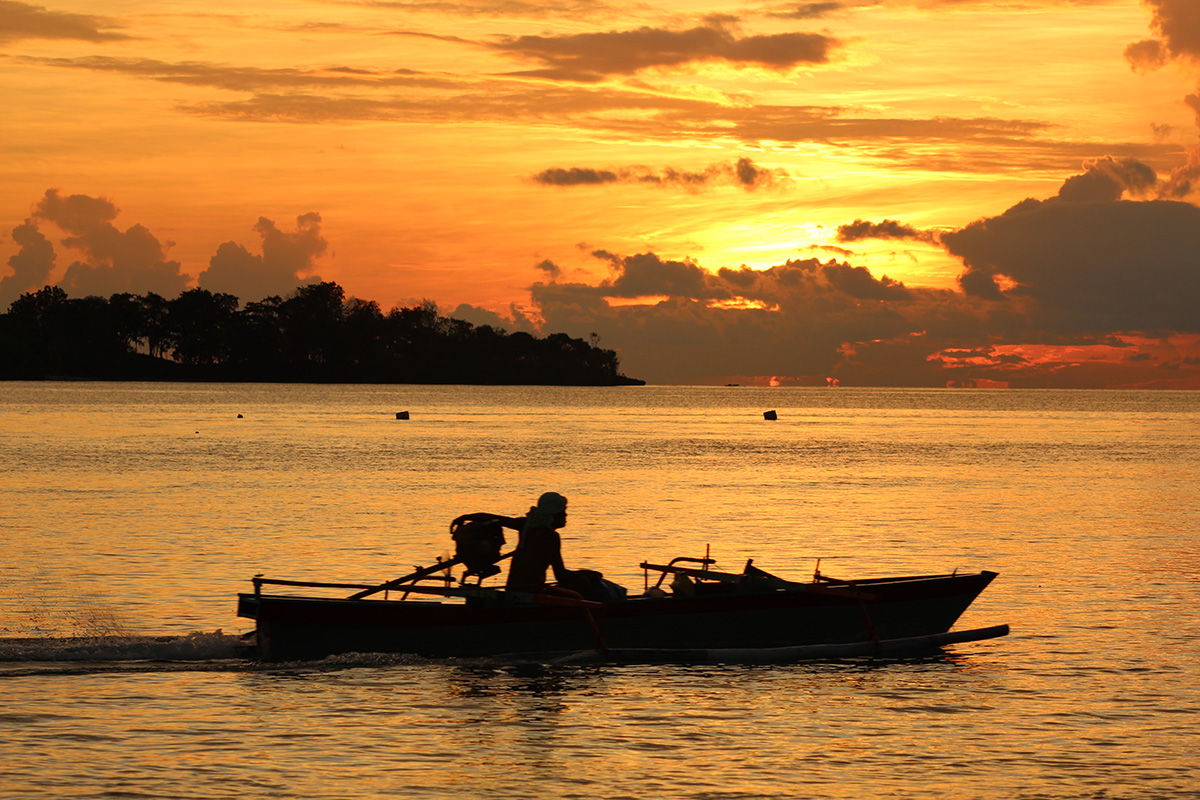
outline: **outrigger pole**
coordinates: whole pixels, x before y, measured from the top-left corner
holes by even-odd
[[[407,575],[361,591],[351,595],[348,599],[361,599],[379,592],[397,588],[405,584],[449,569],[464,562],[463,557],[456,557],[425,567],[414,567],[414,572]],[[515,550],[499,556],[493,564],[512,556]]]

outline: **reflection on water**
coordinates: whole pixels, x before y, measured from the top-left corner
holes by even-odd
[[[693,798],[856,797],[994,799],[1195,798],[1200,672],[1195,660],[1200,514],[1200,393],[712,388],[382,387],[117,384],[7,384],[0,388],[0,689],[0,798],[75,797],[680,797]],[[364,655],[308,664],[262,665],[242,659],[234,598],[257,572],[283,578],[372,582],[395,577],[447,550],[449,520],[474,510],[520,514],[546,488],[569,495],[573,514],[563,533],[568,566],[596,568],[633,589],[643,585],[636,563],[713,551],[721,566],[739,570],[746,558],[777,574],[840,576],[992,569],[1001,573],[958,626],[1012,625],[1011,637],[953,647],[931,658],[773,665],[599,665],[431,661]]]

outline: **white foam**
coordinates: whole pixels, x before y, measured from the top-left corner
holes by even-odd
[[[181,636],[128,636],[56,637],[0,639],[0,662],[53,662],[72,661],[111,662],[157,660],[182,661],[199,661],[249,657],[251,643],[239,636],[228,634],[219,629],[212,632],[194,632]]]

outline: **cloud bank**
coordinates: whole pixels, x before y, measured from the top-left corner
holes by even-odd
[[[23,292],[42,287],[47,283],[55,262],[55,255],[52,243],[39,230],[33,219],[26,219],[24,223],[13,228],[11,236],[20,249],[6,261],[12,273],[0,279],[0,308],[6,308]]]
[[[179,262],[166,258],[172,242],[162,242],[140,223],[121,231],[114,223],[121,211],[111,199],[80,194],[65,195],[52,187],[34,206],[32,216],[11,230],[12,239],[20,249],[6,261],[10,274],[0,278],[0,304],[4,309],[22,294],[51,284],[57,258],[54,243],[41,228],[49,225],[65,234],[59,241],[64,248],[79,254],[56,283],[72,297],[153,292],[171,299],[191,286],[193,276],[183,273]],[[315,261],[327,251],[327,243],[321,233],[321,215],[311,212],[297,217],[295,231],[280,230],[272,220],[262,216],[252,228],[262,239],[262,254],[253,254],[233,240],[221,245],[197,280],[200,288],[216,293],[232,294],[245,301],[256,301],[272,295],[288,295],[302,284],[319,282]]]
[[[541,63],[543,68],[518,73],[542,78],[581,82],[596,82],[612,76],[625,76],[649,69],[676,69],[695,64],[717,62],[737,67],[755,67],[782,71],[803,65],[824,64],[841,44],[837,39],[822,34],[802,33],[738,36],[729,17],[709,19],[706,24],[686,30],[673,30],[646,26],[633,30],[549,36],[531,35],[505,38],[493,45],[495,49],[518,58]]]
[[[1145,386],[1200,389],[1200,207],[1161,196],[1165,185],[1148,166],[1136,161],[1106,157],[1085,162],[1083,171],[1066,179],[1053,197],[1023,200],[1003,212],[936,235],[898,220],[854,220],[838,227],[838,240],[911,239],[937,244],[963,263],[958,290],[915,287],[852,264],[850,251],[829,248],[835,257],[795,259],[759,271],[744,266],[707,269],[697,262],[648,252],[627,255],[594,248],[588,252],[609,274],[590,282],[571,279],[548,259],[536,265],[539,278],[530,287],[531,309],[510,306],[506,315],[464,303],[451,313],[459,318],[500,328],[587,337],[595,333],[620,352],[625,372],[665,383],[764,382],[771,375],[783,382],[824,385],[832,378],[844,385]],[[111,199],[48,190],[11,236],[20,249],[9,258],[0,291],[7,304],[21,292],[39,289],[55,271],[56,255],[50,229],[62,231],[61,246],[78,254],[58,282],[71,296],[153,291],[172,298],[191,282],[178,263],[167,258],[168,247],[143,226],[116,227],[120,211]],[[248,300],[287,294],[310,279],[327,247],[318,213],[297,216],[294,230],[284,230],[264,216],[252,227],[261,240],[261,255],[232,240],[221,245],[197,280],[202,288]]]
[[[764,168],[755,164],[751,159],[742,157],[732,164],[713,164],[699,171],[689,171],[669,167],[659,170],[641,167],[602,169],[584,167],[548,168],[531,177],[535,183],[549,186],[566,187],[611,184],[639,184],[698,190],[715,185],[735,185],[748,191],[781,184],[789,180],[786,170]]]
[[[936,236],[895,220],[857,220],[838,227],[841,242],[868,238],[911,239],[937,243],[964,262],[959,291],[912,287],[841,260],[798,259],[760,271],[744,267],[707,270],[695,262],[667,259],[651,252],[625,256],[597,249],[592,255],[608,264],[613,275],[594,283],[564,282],[556,274],[532,284],[531,297],[544,328],[581,336],[595,331],[620,352],[624,369],[670,383],[765,382],[767,375],[809,385],[824,385],[831,376],[844,385],[1168,386],[1200,389],[1200,208],[1169,199],[1128,199],[1160,190],[1154,171],[1139,162],[1103,157],[1087,163],[1084,172],[1066,179],[1055,197],[1024,200],[1003,213]]]
[[[881,160],[930,169],[928,148],[954,148],[953,169],[988,174],[1006,168],[1026,150],[1070,164],[1078,161],[1076,145],[1041,138],[1055,126],[1040,120],[944,116],[930,118],[881,116],[868,109],[851,107],[734,102],[667,91],[646,91],[640,75],[630,86],[596,85],[603,75],[628,75],[628,69],[600,62],[610,59],[630,65],[677,59],[680,66],[710,62],[695,47],[674,53],[645,53],[631,45],[632,53],[597,53],[596,60],[579,56],[592,80],[524,81],[505,76],[429,74],[407,69],[351,69],[335,63],[317,67],[268,69],[198,61],[171,62],[157,59],[92,55],[54,58],[23,56],[22,63],[67,70],[80,70],[200,88],[205,87],[249,96],[179,100],[179,111],[215,119],[313,123],[363,121],[439,124],[537,121],[604,133],[661,141],[737,141],[757,148],[764,140],[783,144],[807,142],[866,146]],[[547,39],[546,49],[585,53],[597,43],[575,37],[533,37]],[[620,41],[620,32],[576,35],[602,37],[598,42]],[[1175,154],[1174,146],[1149,144],[1141,150]],[[736,39],[724,27],[696,28]],[[496,43],[462,42],[467,46],[497,49]],[[922,150],[896,146],[897,141],[921,144]],[[510,48],[527,36],[504,40]],[[526,41],[531,54],[538,49]]]
[[[154,292],[171,298],[187,287],[191,277],[180,272],[180,262],[167,259],[166,254],[173,243],[162,243],[144,226],[136,224],[123,231],[111,223],[120,213],[113,201],[79,194],[64,196],[56,189],[49,189],[35,207],[34,219],[52,223],[69,235],[61,241],[64,245],[81,253],[82,257],[71,264],[59,284],[67,293],[75,296],[104,295],[121,292]]]
[[[290,233],[279,230],[273,221],[261,216],[253,228],[262,238],[262,255],[252,254],[243,246],[233,241],[222,243],[210,261],[209,268],[200,273],[198,283],[201,288],[217,293],[232,294],[244,300],[259,300],[273,295],[286,296],[303,283],[321,282],[321,278],[313,273],[315,259],[326,252],[327,243],[321,234],[321,216],[314,211],[297,217],[296,230]]]
[[[875,223],[857,218],[854,222],[837,226],[837,241],[846,243],[868,239],[888,239],[901,240],[906,239],[929,242],[933,240],[935,235],[931,232],[918,230],[911,226],[894,220],[885,220]]]
[[[68,13],[49,10],[44,7],[10,0],[0,0],[0,44],[28,39],[54,39],[102,42],[126,40],[128,36],[119,32],[120,23],[110,18],[87,14]]]
[[[1156,37],[1130,44],[1125,51],[1125,57],[1135,70],[1147,71],[1159,68],[1171,61],[1182,63],[1195,72],[1195,78],[1200,84],[1200,5],[1193,0],[1142,0],[1152,11],[1151,27]],[[1166,196],[1181,198],[1193,194],[1197,189],[1200,178],[1200,143],[1189,148],[1187,162],[1173,171],[1161,191]],[[1183,101],[1195,114],[1197,127],[1200,127],[1200,87],[1195,93],[1184,97]]]

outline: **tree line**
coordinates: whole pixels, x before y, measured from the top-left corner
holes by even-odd
[[[243,306],[235,295],[193,288],[170,300],[154,293],[69,298],[61,288],[52,286],[21,295],[0,318],[0,379],[34,380],[55,379],[569,385],[623,385],[644,383],[621,375],[616,352],[598,347],[594,333],[590,342],[559,333],[542,337],[471,323],[441,315],[432,301],[383,313],[377,302],[346,298],[343,288],[333,281],[304,285],[286,299],[275,295]]]

